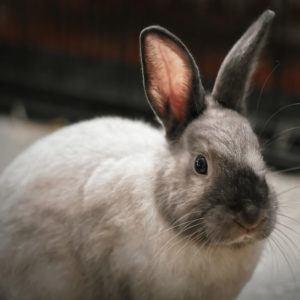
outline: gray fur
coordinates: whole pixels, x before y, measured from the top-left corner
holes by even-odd
[[[65,128],[39,141],[18,157],[0,176],[0,300],[29,300],[33,299],[58,300],[175,300],[179,299],[196,300],[234,299],[251,276],[263,249],[265,239],[270,235],[276,221],[277,199],[265,180],[266,169],[261,155],[258,142],[247,119],[234,110],[226,108],[214,99],[201,93],[199,101],[205,101],[199,110],[187,98],[188,115],[172,129],[163,121],[167,134],[142,122],[115,118],[102,118],[84,122]],[[194,171],[195,158],[200,154],[206,158],[208,165],[207,175],[200,175]]]
[[[170,170],[162,171],[157,178],[156,196],[157,204],[163,216],[173,226],[175,231],[186,236],[207,244],[218,242],[225,243],[232,239],[230,228],[235,231],[235,225],[231,220],[236,220],[242,223],[254,223],[258,216],[262,218],[261,225],[257,228],[256,239],[262,239],[267,238],[274,228],[276,217],[276,199],[273,193],[269,188],[265,180],[265,166],[259,151],[259,144],[247,120],[235,112],[215,104],[211,98],[209,108],[199,119],[190,124],[176,148],[171,150],[170,156],[177,162],[175,171],[170,177]],[[196,175],[192,167],[195,159],[199,153],[209,158],[210,176]],[[246,158],[252,155],[257,160],[250,165]],[[190,231],[186,225],[188,221],[193,222]],[[219,233],[217,238],[209,232]],[[176,188],[177,193],[169,193]],[[200,217],[201,222],[197,221]]]
[[[270,26],[275,15],[273,11],[267,10],[260,16],[236,43],[230,51],[223,62],[218,73],[212,94],[214,99],[226,107],[234,109],[240,112],[245,112],[245,95],[249,86],[251,76],[254,70],[255,64],[259,54],[264,44]]]

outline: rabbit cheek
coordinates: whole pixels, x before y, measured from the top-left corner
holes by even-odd
[[[227,209],[222,205],[218,205],[207,211],[204,217],[205,221],[204,222],[204,226],[205,234],[207,241],[211,244],[222,244],[227,243],[231,241],[241,235],[241,229],[234,225],[232,214],[228,213]]]

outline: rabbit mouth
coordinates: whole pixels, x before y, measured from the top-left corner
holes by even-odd
[[[211,233],[207,234],[206,232],[199,232],[189,235],[188,238],[194,242],[202,247],[209,246],[207,247],[216,246],[245,246],[266,239],[271,233],[262,232],[255,230],[247,231],[243,230],[237,233],[236,230],[232,230],[228,234],[228,231],[223,233],[217,232],[217,234]]]
[[[188,222],[189,226],[183,226],[177,231],[192,241],[201,246],[245,246],[268,238],[275,226],[275,218],[272,216],[266,216],[257,221],[255,224],[247,225],[242,223],[230,214],[226,215],[224,212],[220,215],[214,211],[203,215]]]
[[[255,226],[246,228],[244,224],[240,224],[237,220],[228,221],[226,225],[222,224],[221,226],[208,227],[203,231],[205,232],[206,244],[214,245],[239,246],[251,244],[265,239],[270,235],[273,230],[274,226],[267,218]]]

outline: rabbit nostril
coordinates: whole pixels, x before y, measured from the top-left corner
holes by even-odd
[[[239,213],[236,217],[234,221],[239,225],[245,229],[248,230],[252,230],[259,226],[263,219],[263,217],[259,209],[253,205],[249,205],[244,208],[242,212]]]
[[[250,223],[243,222],[245,221],[240,219],[236,219],[234,220],[236,224],[237,224],[244,229],[248,231],[253,230],[258,227],[258,226],[260,223],[261,222],[254,223],[248,224]]]

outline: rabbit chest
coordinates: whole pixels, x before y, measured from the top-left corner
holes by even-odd
[[[83,210],[86,215],[83,219],[83,229],[82,236],[84,236],[82,258],[87,270],[89,279],[95,290],[95,295],[100,294],[103,286],[98,284],[94,279],[100,276],[100,282],[106,285],[106,290],[115,290],[115,286],[119,286],[123,295],[127,293],[129,299],[230,299],[235,297],[252,273],[261,252],[262,243],[257,243],[245,248],[211,247],[204,248],[180,236],[165,221],[159,211],[155,199],[155,175],[157,164],[157,154],[145,150],[142,154],[136,153],[133,160],[130,151],[116,162],[114,159],[101,161],[84,187],[83,194]],[[123,127],[127,128],[124,122]]]

